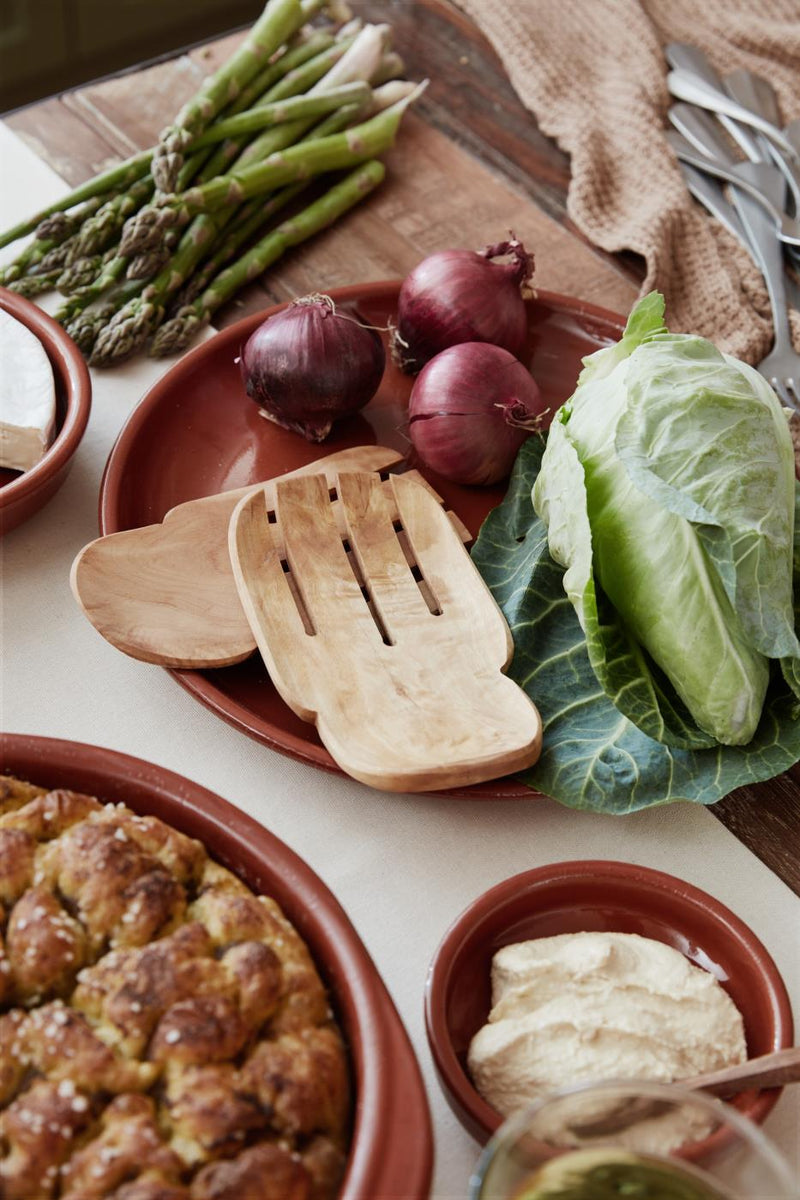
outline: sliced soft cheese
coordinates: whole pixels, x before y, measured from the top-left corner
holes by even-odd
[[[54,377],[47,355],[40,340],[26,327],[0,307],[0,467],[25,471],[39,462],[52,442],[55,430],[56,404]]]

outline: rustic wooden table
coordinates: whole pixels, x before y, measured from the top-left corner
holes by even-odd
[[[351,282],[403,276],[425,253],[453,246],[479,246],[510,228],[536,251],[536,283],[543,288],[575,295],[624,314],[631,307],[643,274],[634,256],[609,256],[588,244],[566,214],[569,161],[537,128],[535,120],[517,98],[496,55],[469,18],[444,0],[358,0],[350,5],[363,18],[390,22],[410,79],[430,77],[431,85],[416,109],[407,117],[399,142],[388,158],[389,178],[367,206],[279,263],[261,285],[238,297],[214,318],[223,325],[270,303]],[[180,104],[196,90],[199,78],[226,56],[242,34],[233,34],[208,45],[35,104],[7,116],[7,124],[67,181],[73,185],[93,175],[107,162],[149,146]],[[740,789],[711,808],[714,815],[800,895],[800,766],[763,785]]]

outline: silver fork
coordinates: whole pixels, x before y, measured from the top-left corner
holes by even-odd
[[[800,355],[794,350],[788,315],[784,267],[780,244],[776,238],[770,223],[763,221],[763,211],[751,197],[740,191],[735,196],[736,208],[765,281],[771,305],[774,330],[774,345],[770,353],[755,368],[772,386],[784,406],[800,414]],[[757,170],[756,164],[743,164],[740,170]]]

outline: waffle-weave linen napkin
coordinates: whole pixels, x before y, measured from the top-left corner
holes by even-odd
[[[800,0],[457,0],[493,43],[520,98],[535,116],[542,131],[571,156],[571,179],[567,204],[570,217],[592,242],[607,251],[631,250],[643,256],[647,265],[643,292],[656,288],[666,294],[668,326],[674,331],[701,333],[727,352],[756,363],[769,351],[772,335],[769,304],[763,282],[747,252],[689,196],[678,165],[664,138],[669,103],[663,47],[673,40],[698,45],[722,74],[743,67],[767,78],[776,90],[784,122],[800,117]]]

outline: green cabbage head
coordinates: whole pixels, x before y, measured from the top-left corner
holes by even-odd
[[[800,649],[795,633],[792,587],[795,498],[794,457],[786,416],[770,386],[752,367],[723,354],[701,337],[668,333],[664,325],[664,298],[653,292],[635,306],[621,341],[588,357],[573,397],[556,413],[533,494],[534,507],[546,525],[550,553],[565,569],[564,586],[584,630],[592,669],[615,706],[647,735],[666,744],[697,749],[716,744],[745,745],[758,726],[771,671],[782,669],[789,685],[798,693]]]

